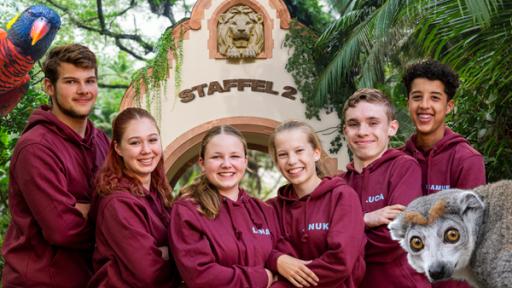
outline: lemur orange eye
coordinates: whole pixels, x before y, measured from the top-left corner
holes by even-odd
[[[457,243],[460,238],[460,234],[458,230],[454,228],[450,228],[446,230],[444,234],[444,242],[451,243]]]
[[[415,236],[410,239],[410,246],[411,248],[414,252],[418,252],[424,248],[424,244],[421,238],[417,236]]]

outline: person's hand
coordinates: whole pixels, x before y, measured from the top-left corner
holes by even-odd
[[[398,204],[387,206],[377,210],[364,214],[364,219],[365,225],[369,228],[373,228],[381,225],[385,225],[389,224],[393,220],[394,220],[399,213],[405,210],[405,206]]]
[[[84,218],[85,219],[89,218],[88,217],[88,215],[90,208],[90,204],[80,203],[76,203],[74,207],[79,210]]]
[[[167,261],[168,259],[169,261],[169,253],[168,246],[161,246],[163,247],[159,247],[157,248],[161,251],[162,255],[161,254],[162,259]]]
[[[268,280],[267,288],[269,288],[275,280],[273,275],[271,271],[265,268],[266,274],[267,272]]]
[[[306,261],[292,257],[288,255],[280,255],[277,260],[277,266],[278,272],[296,287],[304,287],[317,286],[319,279],[314,272],[309,269],[306,265],[312,261]]]

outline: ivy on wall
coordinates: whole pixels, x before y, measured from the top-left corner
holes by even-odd
[[[340,110],[335,107],[342,107],[335,101],[331,101],[330,105],[319,105],[315,97],[316,82],[318,78],[321,68],[318,61],[321,56],[315,47],[318,37],[314,31],[293,19],[290,24],[290,28],[285,38],[284,46],[293,50],[287,62],[286,69],[292,76],[302,96],[301,100],[306,106],[306,116],[308,119],[315,118],[320,120],[319,115],[321,109],[325,109],[329,112],[337,112],[341,124]],[[337,133],[331,143],[330,153],[337,153],[342,147],[342,137],[340,128],[337,126],[326,129],[330,131],[322,131],[322,133]]]
[[[306,116],[308,119],[314,117],[318,119],[318,115],[320,111],[320,107],[315,107],[313,101],[315,82],[318,76],[317,68],[315,63],[314,54],[314,46],[318,37],[313,31],[295,20],[290,21],[290,28],[285,38],[284,47],[292,49],[292,53],[288,60],[285,68],[292,76],[298,89],[302,95],[301,101],[306,104]]]

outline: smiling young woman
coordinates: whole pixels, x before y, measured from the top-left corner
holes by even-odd
[[[97,178],[97,198],[92,209],[92,216],[96,221],[96,243],[93,262],[95,273],[88,287],[178,287],[179,276],[168,247],[169,208],[171,201],[171,189],[166,179],[163,164],[159,130],[153,117],[145,110],[138,108],[128,108],[120,113],[113,122],[113,138],[107,159]]]
[[[225,125],[214,127],[208,131],[201,142],[199,159],[202,175],[192,184],[184,188],[181,192],[181,197],[173,203],[171,216],[172,222],[169,231],[170,246],[180,272],[187,287],[258,287],[262,288],[280,284],[273,279],[276,272],[276,259],[282,254],[275,249],[280,245],[286,243],[280,236],[272,208],[259,200],[252,197],[239,186],[247,166],[247,147],[245,139],[235,127]]]
[[[322,177],[315,164],[320,160],[322,148],[320,141],[313,128],[305,123],[297,121],[287,121],[278,126],[270,137],[269,150],[280,171],[289,183],[279,188],[277,197],[269,200],[276,212],[280,226],[285,238],[290,242],[298,258],[310,260],[304,261],[284,255],[278,258],[277,263],[278,272],[295,286],[300,287],[306,286],[331,287],[357,287],[364,275],[365,267],[363,255],[365,242],[363,216],[358,197],[354,190],[340,177]]]

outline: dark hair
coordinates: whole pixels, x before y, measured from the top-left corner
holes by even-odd
[[[71,44],[67,45],[57,46],[50,50],[43,64],[42,69],[46,78],[48,78],[53,85],[55,85],[59,77],[58,68],[62,62],[71,64],[84,69],[94,69],[97,77],[97,62],[95,54],[87,47],[79,44]]]
[[[389,121],[395,120],[395,109],[389,98],[380,90],[371,88],[362,88],[353,93],[346,101],[343,107],[342,113],[344,120],[346,112],[349,108],[355,108],[357,104],[363,101],[368,103],[377,104],[381,104],[385,106],[386,110],[386,115]]]
[[[220,208],[220,198],[216,187],[211,184],[205,174],[202,174],[191,184],[181,189],[180,194],[181,197],[187,197],[193,199],[199,206],[199,212],[203,214],[208,218],[213,219],[218,215]],[[240,140],[244,147],[244,154],[247,155],[247,144],[245,138],[239,130],[229,125],[222,125],[220,126],[216,126],[207,131],[201,142],[199,155],[200,159],[204,159],[206,147],[213,137],[223,134],[235,136]]]
[[[106,160],[98,174],[96,180],[96,188],[98,195],[103,196],[109,195],[116,189],[122,178],[127,178],[131,180],[131,184],[129,188],[130,193],[140,196],[144,196],[144,189],[140,180],[127,169],[121,156],[115,150],[116,143],[120,144],[129,122],[144,119],[149,119],[155,126],[159,132],[159,130],[155,120],[150,113],[143,109],[139,108],[127,108],[120,113],[113,121],[112,126],[113,137]],[[161,158],[151,175],[151,188],[156,190],[160,195],[164,202],[165,206],[169,207],[172,201],[171,188],[166,178],[164,169],[163,158]]]
[[[417,78],[425,78],[431,80],[437,80],[442,82],[444,86],[444,91],[447,95],[449,101],[453,98],[460,84],[458,74],[447,65],[431,59],[427,60],[410,65],[407,67],[402,79],[405,86],[407,90],[407,99],[411,90],[411,86],[413,81]]]

